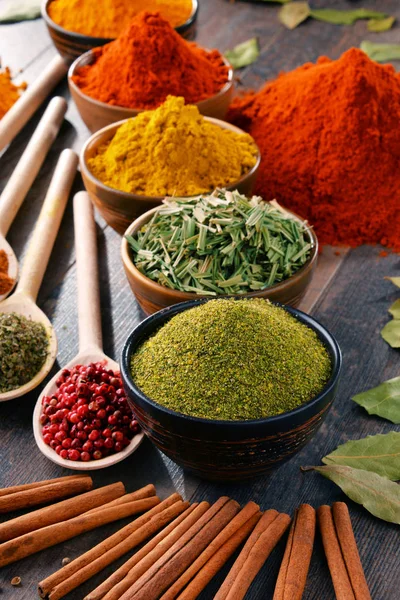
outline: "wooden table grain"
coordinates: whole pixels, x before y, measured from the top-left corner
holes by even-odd
[[[94,474],[96,486],[122,480],[130,491],[152,481],[162,498],[175,490],[190,500],[215,500],[220,494],[228,494],[242,503],[252,498],[265,509],[272,507],[291,513],[303,501],[316,506],[347,499],[336,486],[314,473],[302,473],[299,466],[320,464],[321,458],[345,441],[396,429],[387,422],[368,415],[351,400],[351,396],[399,373],[399,353],[390,349],[378,333],[388,319],[387,308],[397,298],[396,289],[382,277],[399,274],[400,260],[399,255],[379,256],[380,248],[364,246],[356,249],[325,249],[320,262],[321,266],[304,306],[336,336],[343,351],[344,369],[337,399],[324,424],[309,445],[272,475],[241,484],[220,485],[198,480],[172,463],[146,440],[135,454],[121,464]],[[293,31],[285,30],[277,21],[278,7],[270,4],[222,0],[201,0],[196,40],[203,45],[224,50],[255,35],[260,39],[261,55],[257,62],[240,73],[240,86],[258,87],[266,79],[323,55],[335,58],[351,46],[358,46],[361,40],[399,41],[399,26],[383,34],[367,33],[365,22],[345,27],[310,21]],[[53,322],[59,342],[59,356],[54,372],[74,356],[77,350],[76,280],[71,201],[63,221],[39,296],[39,304]],[[33,440],[31,420],[37,392],[0,406],[0,487],[69,474],[42,456]],[[119,255],[120,237],[97,215],[102,313],[105,353],[118,359],[126,335],[143,317],[125,279]],[[379,521],[358,505],[348,501],[356,536],[374,600],[396,600],[400,593],[399,528]],[[37,582],[58,569],[64,557],[74,558],[119,528],[122,524],[113,524],[64,543],[3,569],[0,574],[0,596],[6,600],[31,600],[37,596]],[[54,145],[11,229],[8,238],[18,257],[22,259],[60,151],[69,146],[79,151],[89,134],[71,101],[66,120]],[[31,83],[55,54],[43,21],[39,20],[0,26],[0,55],[2,63],[21,73],[18,77]],[[317,538],[304,600],[334,600],[334,594],[319,538]],[[284,547],[283,541],[274,551],[246,596],[252,600],[271,599]],[[39,111],[0,158],[0,190],[3,188],[43,111]],[[67,596],[67,600],[80,600],[124,561],[120,560]],[[386,12],[400,18],[400,7],[397,0],[364,0],[361,6]],[[360,2],[321,0],[313,6],[347,8],[360,6]],[[226,572],[226,567],[201,596],[202,600],[212,599]],[[53,92],[69,99],[67,85],[64,81]],[[20,576],[23,584],[15,589],[9,584],[13,576]],[[83,188],[79,174],[73,189],[77,191]]]

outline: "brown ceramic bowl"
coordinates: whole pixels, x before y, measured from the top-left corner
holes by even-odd
[[[289,459],[306,445],[322,424],[335,398],[342,362],[340,349],[334,337],[323,326],[310,316],[287,306],[282,307],[299,321],[314,331],[325,346],[331,358],[332,374],[324,389],[316,396],[296,409],[268,418],[244,421],[215,420],[191,417],[165,408],[144,394],[135,384],[130,371],[131,357],[139,346],[175,315],[198,305],[210,299],[183,303],[167,308],[149,317],[138,325],[128,337],[124,346],[120,365],[122,379],[128,400],[144,432],[157,447],[176,463],[202,477],[219,481],[240,481],[270,472]]]
[[[74,61],[69,70],[68,79],[70,92],[82,119],[88,128],[93,133],[109,125],[135,116],[145,109],[133,109],[113,105],[94,99],[83,93],[79,87],[73,82],[72,77],[79,68],[92,63],[94,59],[93,51],[88,51]],[[228,81],[218,93],[211,97],[199,102],[196,105],[202,115],[223,120],[226,115],[234,93],[234,88],[233,71],[226,59],[225,63],[229,68]]]
[[[47,26],[51,38],[56,48],[61,55],[67,62],[71,63],[78,57],[89,50],[96,47],[101,46],[113,41],[113,38],[94,37],[70,31],[65,29],[53,21],[48,13],[48,6],[53,0],[43,0],[42,5],[42,16]],[[192,0],[192,12],[188,20],[183,24],[176,28],[176,31],[184,37],[190,37],[194,29],[198,12],[198,0]]]
[[[205,297],[195,293],[183,292],[165,287],[142,274],[134,265],[130,248],[125,235],[133,236],[142,226],[150,220],[157,208],[142,215],[132,223],[126,231],[121,244],[121,254],[125,272],[131,288],[139,304],[145,313],[149,315],[169,306],[185,302]],[[255,297],[269,299],[273,301],[292,306],[298,306],[310,283],[317,264],[318,254],[318,242],[314,229],[309,229],[307,234],[312,245],[310,258],[298,271],[289,278],[264,290],[244,293],[239,297],[248,298]],[[301,220],[297,215],[289,211],[293,216]],[[220,297],[230,297],[222,295]]]
[[[93,134],[83,147],[80,158],[81,171],[85,187],[95,205],[109,225],[122,234],[135,219],[147,211],[160,205],[164,197],[154,197],[138,195],[122,191],[106,186],[91,173],[87,165],[87,161],[96,154],[97,148],[112,138],[119,126],[126,121],[121,121],[110,125]],[[231,185],[227,186],[227,190],[237,190],[243,194],[250,195],[254,186],[260,162],[260,153],[258,153],[257,163],[245,175]],[[206,116],[205,119],[223,128],[239,134],[244,134],[244,132],[231,124]]]

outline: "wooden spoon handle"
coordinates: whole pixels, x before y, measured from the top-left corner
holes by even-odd
[[[77,268],[78,306],[79,334],[79,352],[102,350],[102,338],[101,325],[97,251],[96,228],[93,211],[93,207],[88,194],[84,192],[79,192],[73,197],[75,242]]]
[[[58,162],[47,193],[37,222],[29,243],[28,249],[23,262],[23,266],[16,292],[21,292],[30,297],[35,301],[42,281],[53,246],[67,202],[71,187],[75,176],[78,163],[78,156],[72,150],[68,149],[62,152]]]
[[[10,226],[36,177],[52,144],[56,137],[59,130],[68,106],[66,101],[60,97],[55,97],[50,102],[38,125],[11,176],[0,197],[0,233],[6,236]]]
[[[29,120],[34,113],[47,97],[50,92],[67,73],[68,67],[60,56],[56,56],[48,65],[41,75],[33,82],[4,116],[0,122],[0,151],[2,151],[15,137]]]

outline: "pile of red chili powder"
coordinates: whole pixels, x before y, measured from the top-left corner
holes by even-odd
[[[261,91],[235,100],[230,113],[230,119],[250,133],[261,149],[262,159],[256,192],[266,198],[276,198],[312,223],[321,242],[325,244],[341,244],[353,246],[378,243],[400,252],[400,77],[390,65],[381,66],[370,60],[362,51],[352,48],[335,61],[322,57],[314,64],[308,63],[267,83]]]
[[[164,102],[168,95],[184,96],[186,103],[196,103],[218,93],[228,79],[228,68],[225,64],[221,54],[216,50],[207,51],[181,38],[171,25],[157,13],[141,12],[119,38],[105,46],[93,50],[95,57],[94,63],[80,68],[72,78],[76,85],[86,94],[100,101],[124,107],[142,109],[154,109]]]

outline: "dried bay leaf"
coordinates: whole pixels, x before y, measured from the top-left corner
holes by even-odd
[[[310,16],[311,12],[308,2],[291,2],[280,9],[278,17],[281,23],[287,28],[291,30],[294,29],[304,21]]]
[[[353,440],[341,445],[334,451],[322,459],[322,462],[328,465],[335,464],[346,466],[373,472],[381,476],[394,481],[400,480],[400,432],[391,432],[387,434],[381,434],[370,436],[357,440]]]
[[[385,279],[390,281],[395,285],[400,288],[400,277],[385,277]],[[399,48],[400,50],[400,45]]]
[[[313,469],[332,481],[341,488],[344,493],[353,501],[362,505],[372,514],[381,519],[391,523],[400,524],[400,485],[371,472],[346,466],[332,465],[328,466],[313,467]]]
[[[41,8],[41,0],[10,0],[1,6],[0,11],[0,22],[15,22],[34,19],[38,18],[41,13],[40,6]]]
[[[389,15],[388,14],[362,8],[351,10],[345,10],[324,8],[322,9],[314,9],[310,11],[310,16],[318,20],[339,25],[353,25],[357,20],[366,19],[375,19],[377,20],[384,19]]]
[[[381,333],[382,338],[393,348],[400,348],[400,319],[394,319],[387,323],[382,330]]]
[[[251,64],[256,61],[259,55],[259,46],[257,38],[252,38],[234,47],[233,49],[229,50],[224,53],[226,58],[230,63],[234,69],[242,68]]]
[[[376,387],[352,397],[352,400],[367,410],[368,414],[376,415],[386,419],[396,424],[400,424],[400,377],[396,377],[386,381]]]
[[[370,19],[367,24],[367,29],[372,32],[382,32],[387,31],[391,29],[395,21],[395,17],[389,17],[391,16],[381,19]]]
[[[400,45],[394,44],[380,44],[368,41],[362,41],[360,45],[360,49],[366,53],[371,59],[377,62],[388,62],[394,60],[400,60]],[[386,278],[389,279],[399,287],[400,287],[400,277],[395,277],[391,278]],[[395,283],[396,279],[399,283]]]
[[[400,298],[393,303],[389,309],[389,313],[393,316],[394,319],[400,319]]]

